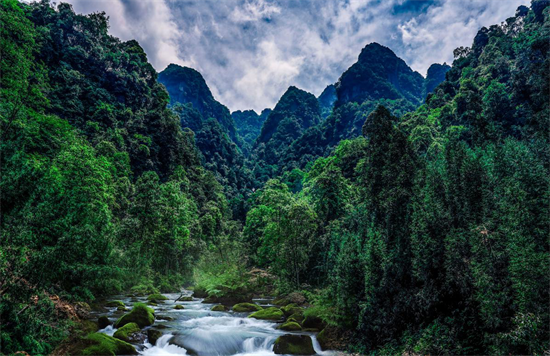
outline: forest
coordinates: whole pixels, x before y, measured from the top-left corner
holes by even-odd
[[[71,355],[62,345],[84,343],[82,354],[134,354],[135,348],[121,352],[90,348],[98,334],[85,315],[112,295],[148,296],[194,290],[194,296],[226,306],[266,297],[288,301],[280,305],[286,321],[306,330],[308,318],[321,348],[358,354],[393,355],[545,354],[550,348],[550,0],[532,0],[530,6],[521,6],[505,22],[478,30],[470,46],[455,49],[453,64],[432,64],[425,78],[411,68],[390,49],[374,42],[365,46],[352,66],[318,97],[291,85],[273,108],[232,112],[215,98],[199,71],[174,64],[157,74],[139,43],[110,36],[106,13],[77,14],[68,3],[0,1],[0,355]]]

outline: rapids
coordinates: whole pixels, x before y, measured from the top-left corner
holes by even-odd
[[[247,318],[249,313],[217,312],[209,310],[214,304],[201,303],[203,299],[195,298],[191,301],[185,302],[173,302],[181,294],[165,294],[169,299],[157,306],[152,306],[155,311],[156,318],[155,323],[151,328],[160,330],[163,334],[153,346],[147,339],[141,344],[134,344],[140,355],[149,356],[194,355],[200,356],[223,355],[258,356],[274,355],[273,345],[277,337],[290,332],[276,330],[278,323]],[[314,333],[310,332],[297,332],[297,334],[309,335],[312,339],[315,351],[320,355],[332,355],[336,353],[321,350]],[[115,320],[121,314],[117,314],[116,308],[109,308],[108,315],[110,319]],[[129,309],[133,303],[129,297],[119,297],[113,298],[123,301]],[[99,331],[112,336],[116,330],[111,325]],[[257,304],[264,306],[269,305],[270,300],[255,300]],[[184,309],[174,309],[175,304],[183,305]],[[145,301],[145,298],[136,298],[140,301]]]

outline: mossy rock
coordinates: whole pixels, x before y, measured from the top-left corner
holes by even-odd
[[[119,328],[129,323],[135,323],[141,328],[148,326],[153,324],[155,319],[154,310],[148,307],[142,303],[136,303],[133,308],[130,312],[124,315],[115,322],[115,327]]]
[[[307,335],[300,335],[286,334],[278,337],[275,342],[273,350],[275,354],[303,355],[315,355],[312,342],[311,337]]]
[[[81,329],[85,335],[86,334],[87,334],[95,332],[99,330],[98,323],[88,320],[83,320],[81,324]]]
[[[225,306],[220,304],[221,305],[216,305],[211,308],[211,311],[215,311],[222,312],[226,311],[226,307]]]
[[[213,295],[210,295],[206,297],[202,302],[203,303],[218,303],[218,299],[217,297]]]
[[[117,311],[125,311],[128,309],[124,306],[118,306],[117,309]]]
[[[108,318],[107,316],[100,316],[98,319],[98,327],[99,329],[103,329],[112,324],[112,323]]]
[[[281,309],[285,315],[285,316],[289,316],[293,314],[298,314],[303,313],[303,308],[300,307],[293,303],[291,303],[281,308]]]
[[[262,307],[256,304],[250,303],[239,303],[234,305],[232,309],[233,309],[234,312],[252,312],[259,311],[263,309]]]
[[[266,320],[276,321],[280,320],[284,317],[284,313],[278,308],[274,307],[270,307],[270,308],[263,309],[253,313],[253,314],[249,315],[249,318],[253,318],[257,319]]]
[[[178,305],[180,304],[176,305],[175,304],[174,309],[179,310],[185,309],[184,308],[184,306],[182,305]]]
[[[151,306],[158,306],[157,302],[155,301],[148,301],[147,304]]]
[[[204,298],[208,296],[208,294],[205,288],[200,286],[197,286],[194,288],[193,297],[198,298]]]
[[[161,331],[154,329],[148,329],[147,331],[147,335],[148,341],[150,344],[155,345],[157,341],[163,334]]]
[[[158,317],[157,315],[157,319],[162,320],[168,321],[172,321],[175,319],[172,317],[163,315],[159,315]]]
[[[155,302],[163,301],[168,299],[167,297],[161,294],[152,294],[147,297],[147,300],[152,301],[157,301]]]
[[[189,301],[193,301],[193,297],[189,296],[183,296],[179,298],[178,301],[185,302]]]
[[[121,307],[125,308],[125,304],[122,301],[116,300],[112,301],[109,301],[106,303],[105,304],[106,307]]]
[[[314,316],[309,315],[311,316],[306,316],[302,323],[302,326],[305,330],[306,328],[312,331],[319,331],[325,328],[326,324],[321,318]]]
[[[303,313],[295,313],[293,314],[287,318],[287,321],[292,321],[296,322],[300,324],[303,322],[304,318]]]
[[[141,330],[137,323],[128,323],[120,328],[115,332],[113,336],[118,339],[128,342],[130,341],[130,335],[133,333],[139,332]]]
[[[316,338],[320,345],[322,350],[326,350],[327,339],[327,335],[326,328],[319,332]]]
[[[296,322],[292,321],[288,321],[278,327],[278,329],[286,331],[298,331],[302,330],[301,326]]]
[[[110,356],[119,355],[136,355],[138,354],[135,348],[130,344],[126,342],[102,333],[93,333],[88,335],[86,339],[92,342],[94,344],[87,347],[82,351],[81,355],[106,355]]]
[[[154,294],[159,293],[158,289],[151,285],[138,285],[131,288],[131,292],[136,296],[144,296],[150,294]]]
[[[272,304],[276,305],[280,307],[285,306],[291,303],[290,302],[287,298],[278,298],[273,301]]]

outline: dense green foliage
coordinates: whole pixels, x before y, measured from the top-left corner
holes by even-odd
[[[247,110],[243,111],[237,110],[231,114],[234,120],[237,130],[239,134],[248,145],[247,150],[246,150],[248,154],[255,141],[259,135],[263,124],[271,112],[271,109],[264,109],[259,116],[254,110]]]
[[[48,354],[66,336],[72,322],[58,309],[60,301],[93,301],[96,297],[129,290],[137,294],[149,294],[152,301],[194,279],[195,293],[229,305],[250,300],[256,291],[284,294],[296,291],[313,306],[304,311],[286,299],[285,307],[262,309],[251,317],[276,321],[288,315],[288,328],[329,326],[349,333],[350,351],[389,354],[541,354],[549,349],[550,189],[550,87],[550,1],[534,0],[530,8],[523,6],[503,24],[480,29],[470,48],[457,48],[452,66],[432,65],[425,80],[387,48],[374,43],[364,48],[357,62],[318,98],[291,86],[273,110],[233,112],[215,100],[200,73],[172,64],[158,77],[137,41],[123,42],[109,35],[106,14],[77,15],[67,3],[53,7],[46,1],[27,4],[12,0],[0,0],[0,191],[1,195],[0,286],[0,353],[10,354],[22,349],[32,354]],[[148,326],[155,321],[151,308],[139,303],[116,323]],[[102,334],[89,334],[90,352],[112,353],[123,343]],[[233,310],[248,310],[251,305],[240,303]]]
[[[332,325],[355,330],[354,349],[364,352],[439,354],[542,354],[549,346],[549,268],[550,204],[549,129],[549,14],[548,2],[534,2],[532,9],[520,8],[518,14],[501,25],[479,30],[471,48],[460,50],[446,81],[439,85],[420,108],[399,118],[381,105],[368,116],[362,128],[362,137],[340,143],[333,153],[308,165],[305,172],[296,170],[268,183],[256,197],[256,203],[248,214],[243,238],[257,265],[268,266],[281,278],[281,288],[291,290],[312,285],[324,290],[314,299],[316,312]],[[294,220],[299,222],[288,231]]]
[[[185,276],[191,276],[193,260],[224,233],[229,212],[222,189],[213,176],[201,166],[193,135],[180,129],[177,117],[167,108],[168,94],[156,80],[156,73],[135,41],[121,42],[107,34],[107,20],[104,14],[76,15],[68,4],[60,4],[55,11],[46,1],[25,5],[12,0],[1,0],[1,53],[2,62],[0,114],[1,124],[1,198],[2,202],[0,260],[0,308],[2,323],[0,335],[3,353],[26,350],[33,354],[46,354],[64,335],[65,320],[54,308],[49,296],[56,294],[69,299],[92,300],[94,295],[116,292],[136,284],[155,284],[165,289],[180,285]]]

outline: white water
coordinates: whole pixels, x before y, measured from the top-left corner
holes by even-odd
[[[173,302],[180,294],[165,294],[170,299],[154,307],[157,318],[153,328],[163,325],[167,328],[160,330],[165,334],[158,339],[155,345],[151,345],[148,341],[144,344],[136,346],[142,356],[152,356],[193,355],[201,356],[222,355],[255,356],[274,356],[273,345],[277,337],[286,333],[276,329],[277,323],[247,318],[248,313],[218,312],[209,311],[214,304],[203,304],[201,298],[188,302]],[[308,335],[312,338],[314,350],[320,355],[331,355],[331,352],[322,352],[314,333],[300,332],[298,333]],[[112,336],[116,330],[110,326],[100,331]],[[171,321],[159,320],[159,316],[168,316],[175,319]],[[121,298],[129,308],[132,304],[128,298]],[[178,310],[174,309],[174,304],[181,304],[185,308]]]

